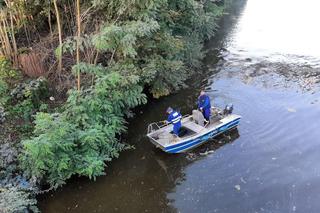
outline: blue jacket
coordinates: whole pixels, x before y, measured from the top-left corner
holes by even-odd
[[[173,124],[175,126],[179,126],[181,125],[181,121],[182,117],[180,113],[176,111],[172,111],[168,116],[167,120],[168,122]]]
[[[210,99],[208,95],[203,95],[199,97],[198,100],[198,108],[208,109],[212,108],[211,107]]]

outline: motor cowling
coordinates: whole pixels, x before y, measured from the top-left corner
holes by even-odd
[[[224,111],[223,110],[224,115],[232,114],[233,110],[233,104],[228,104],[227,106],[226,104]]]

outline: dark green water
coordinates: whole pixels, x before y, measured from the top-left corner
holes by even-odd
[[[299,1],[295,0],[254,0],[242,1],[238,0],[232,7],[229,14],[221,22],[220,29],[215,38],[207,44],[206,67],[189,81],[190,87],[176,94],[150,102],[139,110],[128,126],[129,131],[123,140],[134,145],[136,149],[124,153],[106,169],[106,176],[100,177],[94,182],[84,178],[74,178],[56,192],[45,194],[39,198],[41,211],[50,213],[59,212],[205,212],[278,212],[284,213],[288,212],[315,213],[320,211],[320,133],[319,129],[320,106],[319,83],[320,51],[320,31],[317,23],[320,18],[320,3],[316,0]],[[214,101],[214,105],[223,106],[230,102],[234,104],[236,113],[244,116],[238,129],[222,136],[186,154],[170,155],[163,153],[148,142],[145,136],[147,123],[163,119],[166,107],[170,105],[181,109],[184,114],[189,113],[194,105],[198,93],[201,88],[205,88]],[[215,152],[206,155],[202,154],[211,150]]]

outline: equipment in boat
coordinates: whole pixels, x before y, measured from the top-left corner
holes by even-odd
[[[233,109],[233,105],[229,104],[222,110],[216,107],[211,107],[211,114],[210,123],[205,124],[203,115],[200,111],[196,110],[192,110],[192,115],[187,115],[183,116],[181,121],[182,127],[178,135],[178,136],[171,133],[172,128],[172,124],[165,124],[162,122],[158,122],[152,123],[148,125],[148,131],[147,136],[152,143],[157,147],[168,153],[177,153],[184,152],[191,149],[201,145],[210,139],[215,137],[220,134],[224,132],[237,127],[240,121],[241,116],[232,113]]]
[[[230,114],[232,114],[233,110],[233,104],[230,104],[226,105],[226,106],[223,112],[225,115]]]

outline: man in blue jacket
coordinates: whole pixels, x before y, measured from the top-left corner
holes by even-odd
[[[168,123],[172,123],[173,125],[173,133],[178,136],[179,134],[179,132],[181,128],[181,121],[182,117],[180,113],[174,110],[170,107],[168,107],[167,111],[166,111],[168,115],[167,121]]]
[[[209,96],[202,90],[200,93],[200,95],[198,99],[198,109],[202,112],[205,119],[205,122],[209,122],[210,121],[211,109],[211,105]]]

